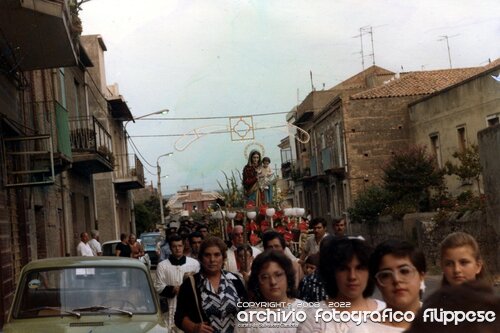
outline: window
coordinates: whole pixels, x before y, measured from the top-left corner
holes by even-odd
[[[459,151],[461,152],[465,151],[466,147],[467,147],[466,130],[465,126],[463,125],[458,127],[457,128],[458,143]]]
[[[500,123],[499,118],[499,114],[497,114],[493,115],[487,116],[486,121],[487,119],[487,125],[490,126],[494,126],[499,124]]]
[[[441,156],[440,147],[439,133],[434,133],[429,135],[431,143],[431,150],[436,159],[437,164],[440,169],[442,166]]]

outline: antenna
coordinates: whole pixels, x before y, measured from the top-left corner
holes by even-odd
[[[459,35],[457,33],[456,35],[450,36],[446,35],[440,36],[438,37],[442,37],[437,41],[441,41],[445,40],[446,42],[448,54],[450,69],[452,69],[452,63],[450,50],[449,43],[449,39],[455,37]]]
[[[372,57],[372,65],[375,65],[374,40],[373,42],[373,27],[371,26],[366,26],[359,28],[359,35],[354,36],[351,38],[360,38],[361,50],[360,52],[361,56],[362,65],[363,71],[365,68],[364,59],[367,55],[368,56]],[[371,49],[371,53],[366,55],[364,53],[363,36],[368,34],[370,35]]]
[[[310,77],[311,87],[312,91],[315,91],[315,88],[313,83],[312,70],[310,70]]]

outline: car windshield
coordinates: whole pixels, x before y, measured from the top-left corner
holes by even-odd
[[[144,247],[145,246],[155,247],[158,242],[161,241],[161,236],[159,235],[145,235],[141,237],[141,241]]]
[[[156,306],[150,285],[145,271],[137,268],[121,267],[86,267],[84,268],[67,268],[31,271],[26,274],[22,280],[13,314],[14,318],[36,318],[50,316],[80,316],[102,314],[124,315],[147,314],[156,313]]]

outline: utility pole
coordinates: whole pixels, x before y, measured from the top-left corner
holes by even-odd
[[[161,216],[160,222],[163,226],[164,222],[164,211],[163,198],[161,188],[161,168],[159,164],[159,161],[161,157],[174,155],[172,154],[174,153],[171,152],[161,155],[157,158],[157,165],[156,163],[157,171],[157,182],[158,192],[160,207],[160,218]]]

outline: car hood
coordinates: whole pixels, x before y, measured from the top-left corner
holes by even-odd
[[[113,332],[126,333],[163,333],[167,332],[167,328],[162,323],[161,325],[151,320],[142,320],[139,318],[130,318],[112,315],[107,317],[90,318],[85,316],[80,319],[71,318],[69,321],[67,317],[61,318],[54,317],[50,318],[21,320],[5,325],[3,329],[3,333],[12,333],[16,332],[31,333],[44,333],[48,332],[55,333],[109,333]]]

